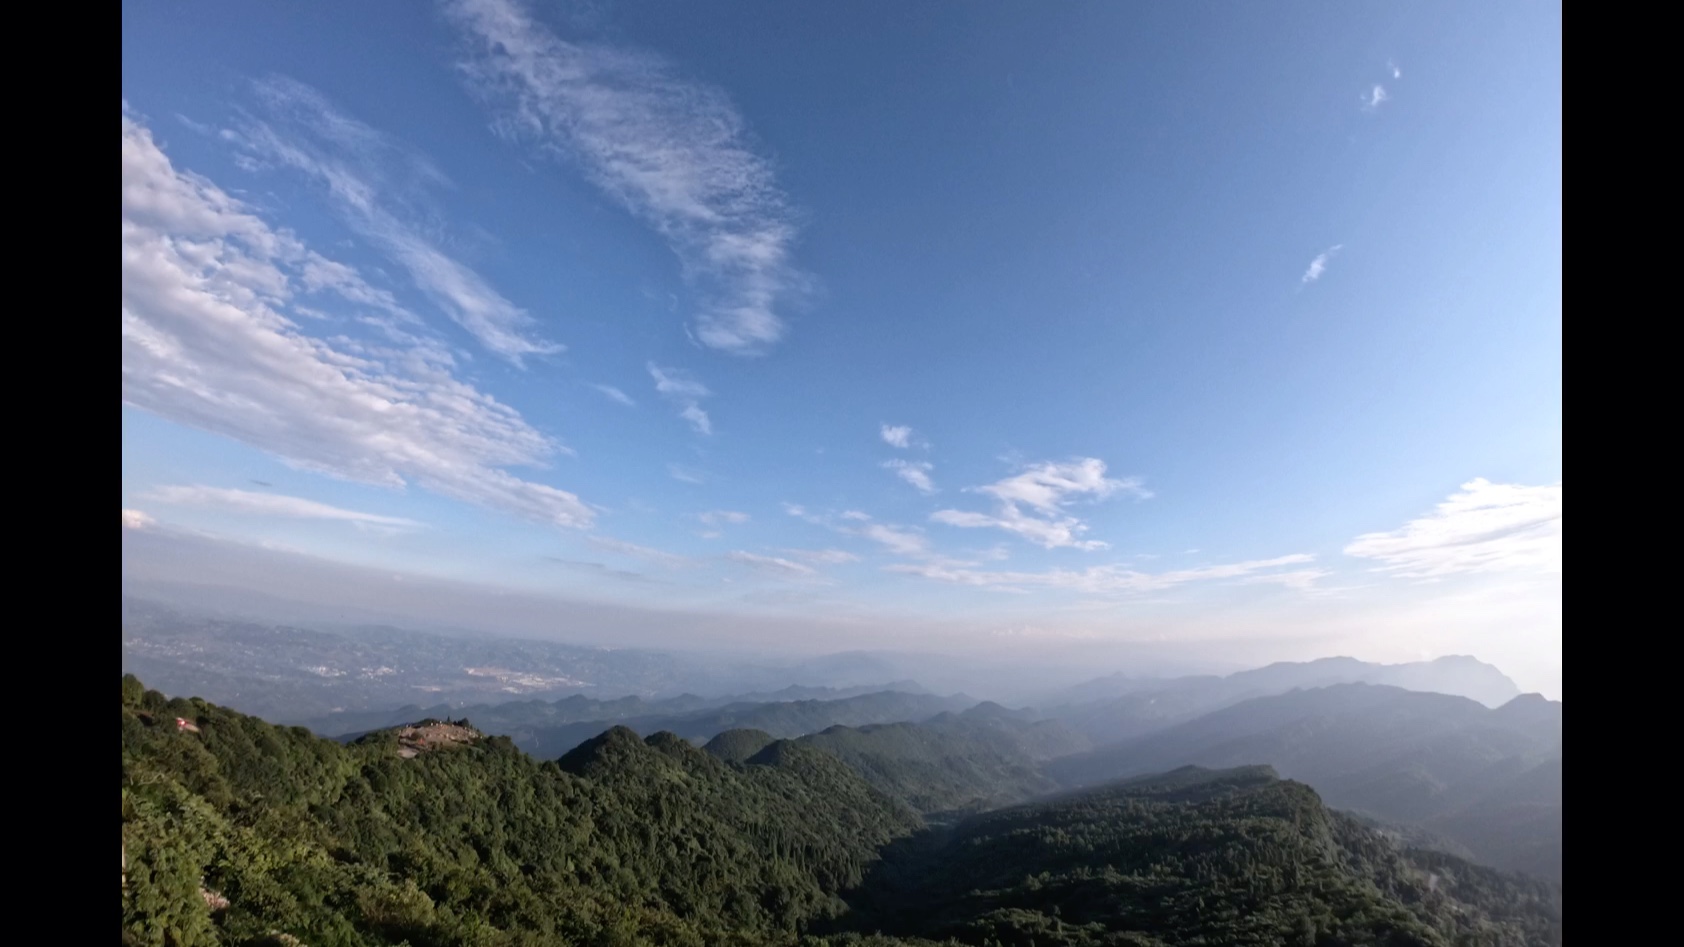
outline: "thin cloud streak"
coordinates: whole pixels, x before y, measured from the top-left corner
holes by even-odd
[[[689,557],[600,535],[586,536],[587,543],[601,550],[673,568],[687,567],[694,564],[693,560]]]
[[[743,551],[734,551],[726,555],[729,560],[748,566],[759,571],[783,577],[806,577],[816,575],[816,570],[809,566],[783,558],[760,555]]]
[[[602,384],[591,384],[590,387],[616,402],[626,406],[635,406],[636,402],[622,390],[614,386]]]
[[[143,499],[161,503],[276,517],[332,520],[398,527],[416,528],[423,525],[413,519],[380,515],[345,509],[295,496],[195,485],[174,485],[155,488],[143,495]]]
[[[979,570],[938,563],[904,563],[883,567],[887,571],[955,584],[997,590],[1024,591],[1039,588],[1093,595],[1146,593],[1160,591],[1188,583],[1250,577],[1265,579],[1272,577],[1252,575],[1264,570],[1311,562],[1314,557],[1307,554],[1293,554],[1274,558],[1157,573],[1147,573],[1119,565],[1096,566],[1081,570],[1054,569],[1042,572]],[[1313,583],[1314,579],[1300,574],[1281,582],[1302,587]]]
[[[712,435],[711,419],[698,403],[700,399],[711,395],[709,389],[679,370],[660,367],[651,362],[646,366],[655,384],[656,391],[679,408],[679,416],[690,424],[698,434]]]
[[[914,528],[874,522],[870,515],[856,510],[849,510],[835,515],[814,513],[799,505],[785,502],[782,506],[788,515],[843,535],[871,540],[894,554],[914,558],[925,558],[931,555],[930,543],[927,537]]]
[[[258,82],[255,87],[271,121],[248,119],[226,137],[263,159],[302,172],[326,187],[337,208],[353,228],[408,271],[417,286],[452,319],[490,351],[520,366],[524,356],[560,353],[564,346],[532,336],[537,320],[496,291],[475,271],[444,253],[392,207],[407,198],[423,199],[426,188],[448,182],[429,162],[407,152],[378,131],[338,111],[314,89],[293,80],[279,77]]]
[[[845,564],[859,561],[859,556],[843,550],[831,549],[810,550],[785,548],[778,551],[788,557],[819,565],[834,565]]]

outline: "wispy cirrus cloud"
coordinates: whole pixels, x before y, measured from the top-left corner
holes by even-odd
[[[871,540],[894,554],[912,557],[923,557],[931,554],[929,540],[922,532],[914,528],[875,522],[871,516],[861,511],[849,510],[836,515],[815,513],[800,505],[785,502],[784,509],[789,515],[815,525],[821,526],[843,535]]]
[[[1402,577],[1432,580],[1458,574],[1509,571],[1528,571],[1556,575],[1562,572],[1562,484],[1534,486],[1492,483],[1481,477],[1466,483],[1432,511],[1393,531],[1362,534],[1344,548],[1345,554],[1378,561],[1377,570]]]
[[[1384,103],[1389,100],[1390,96],[1384,86],[1376,83],[1361,97],[1362,108],[1366,111],[1373,111],[1377,109]]]
[[[738,550],[727,554],[728,559],[759,571],[783,577],[809,577],[817,574],[816,570],[810,566],[784,558],[761,555]]]
[[[636,402],[622,390],[614,386],[603,384],[591,384],[590,387],[614,401],[626,406],[635,406]]]
[[[151,528],[156,525],[156,519],[150,515],[140,510],[126,508],[122,510],[122,528],[135,530]]]
[[[695,338],[710,348],[741,354],[760,353],[783,337],[786,328],[777,308],[801,290],[807,279],[790,263],[797,227],[768,161],[755,152],[744,120],[723,91],[682,78],[671,64],[650,53],[564,40],[531,16],[525,6],[513,0],[446,0],[443,8],[473,46],[462,68],[472,87],[496,110],[495,128],[509,138],[535,143],[542,150],[575,161],[599,187],[662,235],[680,259],[685,277],[702,292],[703,304],[696,320]]]
[[[1301,279],[1301,284],[1306,285],[1320,279],[1324,274],[1333,256],[1342,249],[1342,245],[1335,245],[1317,255],[1310,263]]]
[[[779,550],[785,556],[801,561],[818,565],[838,565],[859,561],[859,556],[843,550],[833,549],[821,549],[815,550],[786,548]]]
[[[897,459],[882,462],[882,467],[893,472],[901,479],[926,495],[938,492],[929,473],[933,470],[933,464],[926,462],[914,462]]]
[[[1314,561],[1307,553],[1157,573],[1149,573],[1118,565],[1097,566],[1079,570],[1055,569],[1039,572],[988,570],[962,567],[946,563],[903,563],[886,566],[884,570],[955,584],[984,588],[1023,591],[1040,588],[1094,595],[1134,594],[1160,591],[1189,583],[1230,579],[1254,581],[1274,579],[1290,586],[1303,587],[1314,582],[1300,573],[1287,580],[1282,574],[1259,575],[1267,570]]]
[[[396,527],[414,528],[423,525],[413,519],[375,514],[341,508],[295,496],[195,485],[158,486],[144,494],[143,499],[166,504],[188,506],[265,516],[306,519],[334,520],[354,523]]]
[[[255,158],[256,165],[278,165],[300,172],[326,188],[336,208],[354,230],[407,270],[414,282],[437,306],[488,350],[519,365],[524,356],[558,353],[565,347],[535,336],[536,320],[522,308],[505,298],[474,270],[445,253],[414,219],[433,215],[425,209],[428,191],[449,182],[430,162],[367,125],[335,109],[317,90],[291,79],[275,77],[254,84],[265,117],[246,117],[224,136]]]
[[[656,391],[679,408],[679,416],[690,424],[697,433],[712,435],[711,419],[699,404],[700,400],[711,395],[710,390],[680,370],[660,367],[651,362],[646,366],[655,384]]]
[[[1068,505],[1078,499],[1098,500],[1121,493],[1143,498],[1152,496],[1138,478],[1113,479],[1106,476],[1106,465],[1096,458],[1082,458],[1066,462],[1044,462],[1032,465],[1020,473],[990,485],[965,489],[993,497],[998,502],[994,514],[948,509],[931,514],[932,521],[964,528],[999,528],[1049,549],[1064,547],[1091,550],[1106,548],[1106,542],[1079,539],[1088,526],[1067,512]]]
[[[574,494],[508,473],[509,466],[537,467],[565,448],[527,423],[518,412],[455,376],[449,356],[423,340],[380,347],[314,338],[301,330],[295,311],[323,299],[353,310],[384,307],[391,295],[368,284],[355,269],[323,257],[286,230],[276,229],[209,180],[177,169],[125,105],[122,121],[123,169],[122,276],[123,402],[161,417],[238,440],[302,468],[397,489],[412,483],[445,496],[564,527],[589,528],[596,514]]]
[[[857,534],[880,544],[893,553],[904,556],[922,556],[930,553],[930,545],[928,539],[922,533],[910,528],[878,523],[871,523],[851,529]]]
[[[738,525],[749,522],[751,518],[748,513],[739,511],[719,510],[703,512],[697,515],[697,519],[704,524],[710,526]]]

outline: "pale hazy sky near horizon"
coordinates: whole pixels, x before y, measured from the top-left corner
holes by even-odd
[[[1498,665],[1525,689],[1561,697],[1561,12],[1558,4],[838,4],[525,4],[502,0],[312,6],[125,3],[123,33],[123,511],[126,573],[200,581],[221,549],[382,576],[543,601],[689,616],[670,645],[1060,650],[1111,642],[1267,661],[1342,654],[1386,662],[1468,653]],[[660,630],[595,614],[592,637],[660,645]]]

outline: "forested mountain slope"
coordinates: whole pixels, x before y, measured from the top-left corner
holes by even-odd
[[[911,945],[935,937],[969,945],[1242,944],[1544,945],[1560,943],[1558,888],[1506,877],[1444,856],[1409,853],[1325,807],[1311,790],[1261,772],[1179,775],[974,816],[952,830],[926,831],[915,813],[877,790],[834,756],[808,743],[739,732],[729,753],[710,754],[667,732],[641,739],[625,727],[610,728],[555,761],[541,762],[464,721],[423,721],[344,744],[194,700],[168,699],[127,676],[122,683],[124,945],[361,945],[558,947],[562,945]]]

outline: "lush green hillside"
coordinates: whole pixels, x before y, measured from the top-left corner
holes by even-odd
[[[983,704],[958,714],[945,713],[920,724],[898,723],[853,728],[835,727],[799,738],[800,742],[832,754],[849,765],[875,787],[928,816],[980,810],[1022,801],[1056,789],[1058,785],[1041,773],[1037,764],[1049,755],[1084,745],[1080,738],[1057,722],[1026,719],[997,705]]]
[[[1329,811],[1309,787],[1279,779],[1264,766],[1217,772],[1193,769],[973,817],[945,835],[931,834],[903,842],[854,902],[858,910],[845,924],[958,939],[976,945],[1321,945],[1559,945],[1559,889],[1431,853],[1399,850],[1348,817]]]
[[[813,743],[740,732],[715,741],[714,755],[669,732],[642,739],[625,727],[610,728],[555,761],[539,763],[502,737],[486,737],[464,721],[427,721],[342,744],[193,700],[170,699],[123,679],[124,945],[376,945],[508,947],[694,945],[895,947],[955,939],[962,944],[1393,944],[1540,945],[1560,943],[1550,904],[1558,889],[1524,884],[1447,857],[1403,853],[1381,836],[1325,809],[1312,791],[1263,773],[1189,774],[976,816],[951,831],[919,831],[919,818]]]
[[[633,698],[610,701],[591,701],[577,696],[554,702],[536,701],[486,708],[474,719],[488,732],[508,736],[523,750],[542,759],[560,756],[612,726],[623,725],[639,733],[672,732],[700,745],[725,730],[760,729],[778,738],[791,738],[837,725],[857,726],[905,720],[918,721],[971,706],[975,701],[959,695],[950,697],[893,691],[880,691],[828,699],[740,701],[697,709],[677,709],[701,698],[680,698],[652,703]],[[444,716],[442,709],[427,713],[420,712],[384,723],[382,727],[424,716]],[[593,708],[602,710],[603,716],[590,715]],[[352,732],[341,739],[361,735]]]
[[[126,678],[123,704],[124,940],[135,945],[242,943],[278,930],[314,947],[332,944],[696,944],[789,942],[799,924],[843,909],[837,892],[859,881],[881,845],[914,829],[917,817],[877,793],[832,757],[798,746],[758,763],[731,767],[667,734],[641,740],[624,728],[611,730],[558,763],[539,764],[503,738],[479,738],[402,757],[397,735],[381,732],[350,747],[195,701],[166,699]]]

